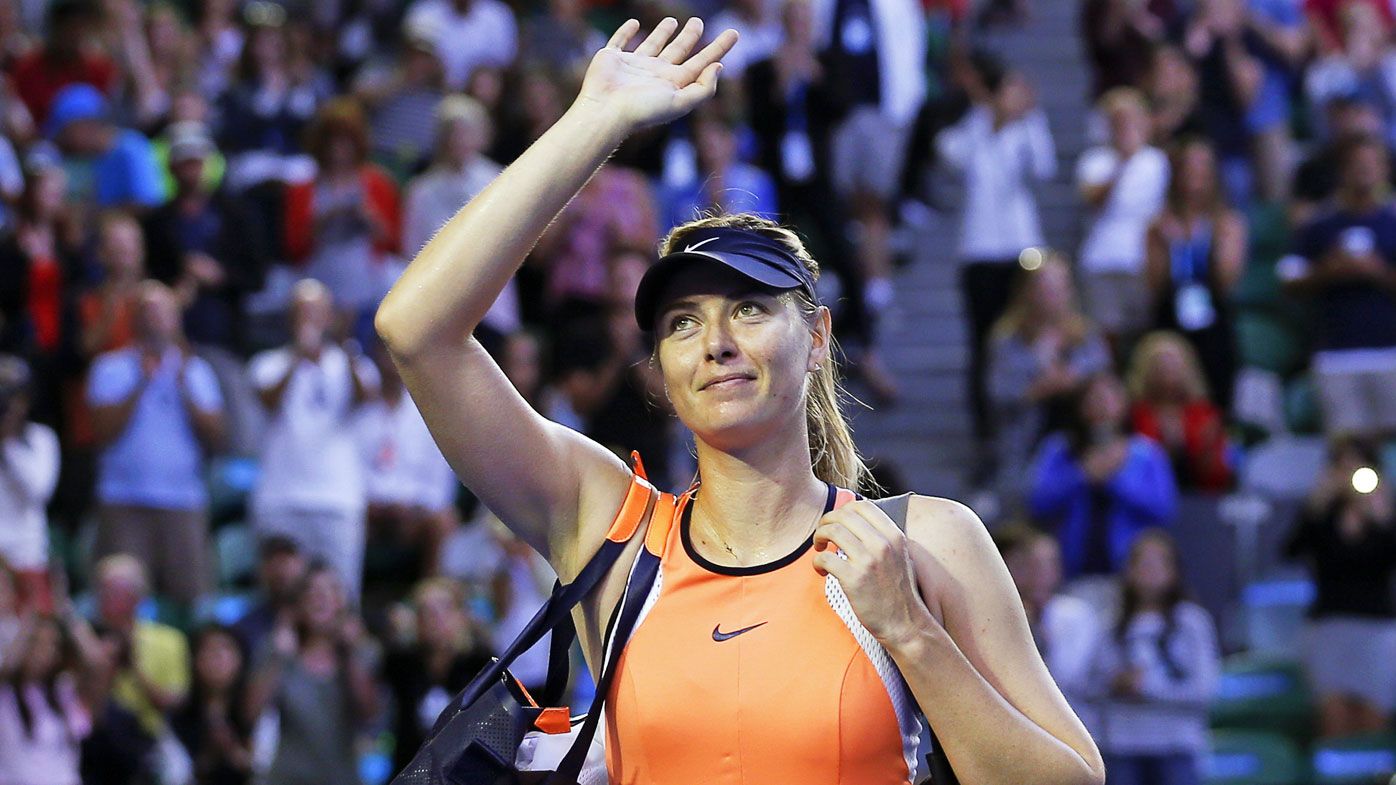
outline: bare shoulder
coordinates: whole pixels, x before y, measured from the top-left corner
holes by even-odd
[[[909,500],[906,531],[909,538],[935,553],[954,555],[967,548],[977,550],[986,547],[993,551],[994,546],[984,525],[976,513],[963,503],[948,498],[925,496],[913,494]]]
[[[1006,578],[1006,569],[985,527],[977,515],[966,505],[947,498],[913,495],[909,501],[906,530],[915,569],[923,598],[935,617],[944,625],[948,612],[953,618],[957,610],[962,610],[975,588],[999,578]]]

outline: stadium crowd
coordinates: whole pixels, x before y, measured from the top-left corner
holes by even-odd
[[[630,304],[662,234],[705,211],[750,211],[799,227],[822,265],[821,297],[832,306],[851,384],[878,406],[897,406],[903,384],[879,359],[879,328],[926,211],[959,212],[959,277],[971,346],[967,380],[978,453],[969,471],[1050,670],[1102,747],[1112,784],[1201,782],[1225,653],[1213,615],[1188,596],[1174,528],[1182,498],[1233,492],[1251,449],[1270,435],[1306,430],[1329,438],[1326,464],[1276,557],[1309,564],[1316,589],[1304,631],[1303,670],[1316,699],[1304,741],[1396,731],[1395,511],[1381,463],[1396,435],[1396,217],[1390,149],[1396,141],[1396,18],[1385,0],[1081,0],[1080,23],[1093,74],[1088,150],[1064,168],[1031,75],[976,46],[985,27],[1034,24],[1030,2],[942,0],[546,0],[13,0],[0,14],[0,785],[381,783],[409,759],[447,700],[522,628],[553,584],[547,565],[459,487],[371,327],[376,303],[431,234],[562,115],[607,31],[626,18],[703,15],[708,31],[739,30],[717,99],[688,118],[630,139],[558,218],[485,318],[479,337],[529,404],[625,455],[638,451],[655,483],[680,491],[694,475],[688,437],[670,413]],[[1079,248],[1047,248],[1036,199],[1041,182],[1073,179],[1087,224]],[[512,670],[527,685],[546,677],[546,641]],[[958,206],[941,205],[926,175],[955,179]],[[882,490],[905,491],[887,466]]]

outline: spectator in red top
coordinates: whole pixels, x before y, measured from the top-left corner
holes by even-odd
[[[1135,349],[1130,364],[1128,384],[1133,403],[1131,415],[1135,431],[1160,443],[1169,454],[1181,489],[1211,492],[1225,491],[1232,486],[1233,474],[1228,455],[1229,446],[1221,411],[1211,400],[1196,352],[1182,336],[1168,331],[1156,331],[1146,336]]]
[[[317,163],[318,173],[313,181],[290,186],[286,196],[284,234],[288,257],[303,266],[305,275],[323,282],[332,293],[337,308],[355,312],[376,304],[393,280],[390,256],[400,245],[401,220],[397,188],[385,171],[368,161],[369,139],[367,122],[358,102],[344,97],[325,104],[307,130],[306,147]]]
[[[43,46],[20,58],[13,67],[11,79],[20,97],[37,123],[44,124],[52,100],[62,88],[75,83],[90,84],[109,94],[115,86],[118,74],[116,65],[105,55],[95,49],[92,42],[102,23],[102,12],[93,0],[55,0],[48,10],[48,38]]]

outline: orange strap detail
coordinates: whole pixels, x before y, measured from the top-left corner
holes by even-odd
[[[652,496],[657,491],[647,480],[638,453],[633,453],[634,473],[624,501],[607,534],[607,539],[616,542],[627,542],[633,536],[645,517]]]
[[[538,730],[548,734],[565,734],[571,730],[571,719],[568,707],[552,707],[542,709],[534,721],[534,725]]]
[[[671,527],[690,497],[688,493],[676,498],[671,494],[661,493],[654,510],[645,538],[645,548],[657,556],[663,556]]]

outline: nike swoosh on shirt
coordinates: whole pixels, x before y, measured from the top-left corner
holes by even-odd
[[[763,622],[734,631],[725,633],[720,631],[720,624],[715,625],[712,635],[713,640],[718,642],[725,641],[738,636],[762,626],[768,622]]]

